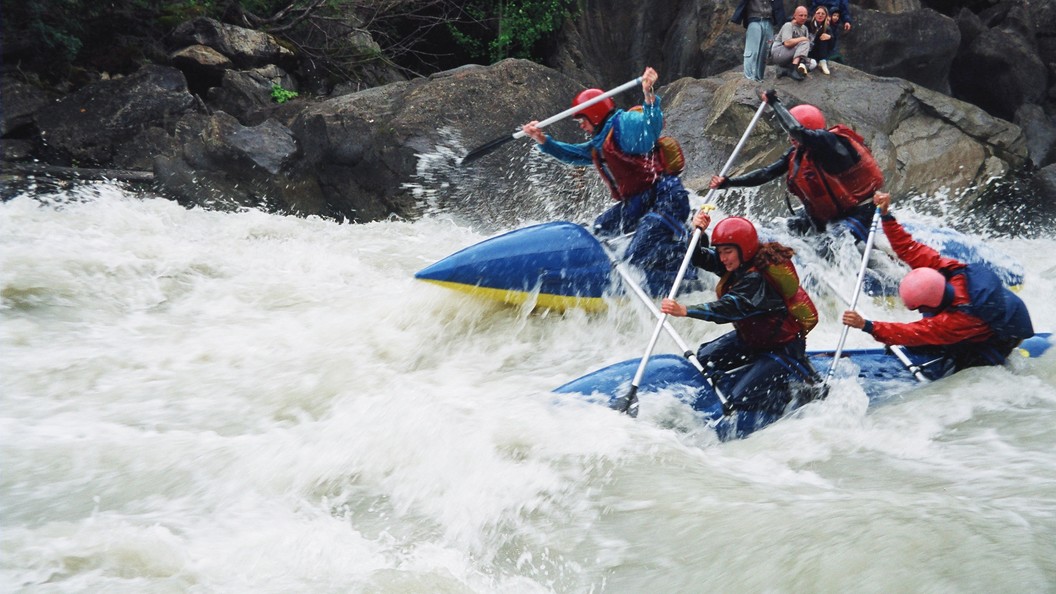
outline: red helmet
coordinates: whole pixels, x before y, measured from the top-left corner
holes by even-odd
[[[810,129],[825,129],[825,119],[824,115],[817,107],[807,104],[801,104],[793,107],[789,110],[790,114],[805,128]]]
[[[573,117],[584,117],[595,127],[600,126],[605,120],[609,113],[615,109],[615,101],[609,97],[599,102],[595,103],[576,113]],[[572,106],[575,107],[596,97],[603,94],[602,89],[592,88],[581,92],[573,99]]]
[[[946,288],[947,280],[939,271],[931,268],[915,268],[904,277],[899,286],[899,294],[907,309],[915,310],[923,306],[931,308],[938,308],[942,302]]]
[[[742,217],[730,217],[718,222],[712,232],[711,241],[713,247],[718,247],[724,245],[731,245],[738,248],[742,263],[750,261],[758,251],[760,246],[756,229],[750,221]]]

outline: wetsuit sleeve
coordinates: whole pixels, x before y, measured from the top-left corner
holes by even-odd
[[[769,286],[760,273],[752,271],[737,280],[721,298],[711,302],[687,307],[687,316],[717,323],[730,323],[785,308],[783,300]]]
[[[591,144],[587,142],[575,144],[562,142],[553,138],[548,135],[545,143],[535,145],[539,151],[565,163],[580,166],[588,166],[593,164],[591,149]]]
[[[989,338],[993,333],[989,326],[982,320],[962,311],[953,310],[943,312],[935,316],[908,323],[884,322],[872,322],[872,335],[877,341],[889,345],[915,346],[950,345],[966,341],[975,342]]]
[[[622,151],[629,154],[642,155],[653,151],[657,140],[660,136],[663,128],[663,116],[660,97],[655,95],[655,100],[652,105],[643,105],[641,111],[625,111],[619,112],[613,127],[615,140]]]
[[[783,175],[788,169],[788,162],[792,155],[793,149],[789,148],[780,159],[762,168],[756,169],[741,175],[727,178],[720,188],[733,187],[752,187],[764,184]]]
[[[954,270],[963,267],[964,264],[954,259],[941,256],[937,251],[930,247],[915,241],[893,216],[887,215],[882,217],[884,231],[893,249],[900,259],[914,268],[927,267],[942,271]]]

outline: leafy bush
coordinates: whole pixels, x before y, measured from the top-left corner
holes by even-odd
[[[447,25],[455,41],[472,56],[493,62],[510,57],[530,59],[536,59],[535,48],[538,43],[558,30],[565,20],[572,16],[573,0],[471,0],[462,4],[467,19]]]
[[[271,97],[274,102],[279,103],[284,103],[298,96],[298,92],[286,89],[277,83],[272,85],[271,92]]]

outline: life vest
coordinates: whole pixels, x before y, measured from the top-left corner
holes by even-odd
[[[982,264],[972,263],[963,268],[946,273],[947,278],[963,273],[966,277],[969,302],[955,308],[985,321],[997,337],[1010,340],[1023,340],[1034,335],[1031,319],[1024,303],[1020,298],[1005,287],[997,275],[989,268]]]
[[[870,151],[863,145],[864,139],[853,130],[841,124],[829,129],[830,132],[847,141],[860,157],[858,163],[838,174],[831,174],[816,165],[807,150],[796,149],[789,160],[787,186],[803,203],[808,215],[817,220],[826,223],[845,214],[871,197],[884,183],[883,174]]]
[[[615,139],[615,124],[610,128],[600,151],[592,149],[592,157],[594,164],[610,191],[614,200],[623,200],[647,190],[663,175],[679,175],[684,168],[685,159],[680,146],[674,138],[663,136],[658,139],[652,151],[643,155],[635,155],[626,153],[620,149]],[[637,106],[629,111],[642,111],[641,106]]]
[[[785,311],[777,311],[750,317],[732,322],[740,338],[752,348],[766,349],[785,344],[797,337],[804,337],[818,324],[818,312],[812,300],[801,286],[794,264],[789,259],[784,262],[767,266],[761,269],[753,267],[748,271],[758,271],[770,287],[776,291],[785,303]],[[726,285],[734,272],[727,272],[720,280],[716,288],[717,295],[721,298],[726,292]]]

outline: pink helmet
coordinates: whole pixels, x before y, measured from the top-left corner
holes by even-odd
[[[804,128],[811,129],[825,129],[825,119],[824,115],[817,107],[807,104],[800,104],[791,108],[789,112]]]
[[[915,268],[904,277],[899,286],[899,294],[907,309],[915,310],[923,306],[936,309],[941,303],[946,289],[947,279],[938,271],[931,268]]]
[[[730,217],[718,222],[712,232],[711,241],[713,247],[718,247],[724,245],[731,245],[737,247],[740,253],[742,263],[750,261],[758,251],[760,246],[756,229],[750,221],[742,217]]]
[[[615,109],[615,104],[614,100],[610,98],[606,99],[591,105],[576,113],[573,117],[584,117],[595,127],[600,126],[605,120],[609,113]],[[572,106],[575,107],[598,96],[603,94],[602,89],[592,88],[581,92],[573,99]]]

